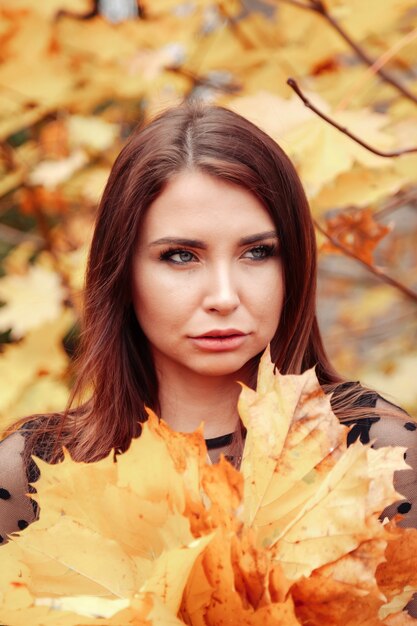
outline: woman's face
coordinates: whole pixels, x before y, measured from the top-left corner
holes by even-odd
[[[272,219],[260,201],[246,189],[198,171],[184,171],[172,178],[162,193],[147,210],[138,240],[133,266],[133,305],[138,321],[150,344],[156,369],[160,376],[166,374],[186,375],[191,372],[205,376],[233,376],[239,380],[239,373],[249,360],[265,349],[276,332],[282,308],[284,290],[278,240]]]

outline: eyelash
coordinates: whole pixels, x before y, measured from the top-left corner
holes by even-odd
[[[186,248],[168,248],[160,253],[159,259],[162,261],[166,261],[174,264],[181,265],[187,264],[192,261],[175,261],[172,257],[176,254],[187,253],[192,255],[195,260],[195,255],[191,251]]]
[[[249,250],[248,251],[248,252],[252,252],[255,250],[260,250],[264,253],[262,257],[253,258],[253,260],[262,260],[269,257],[274,256],[276,255],[277,249],[277,245],[275,244],[262,244],[254,247]]]
[[[171,247],[173,248],[168,248],[160,253],[159,260],[164,261],[178,265],[186,265],[194,261],[196,257],[191,251],[186,248],[175,248]],[[262,251],[263,255],[259,257],[252,257],[252,261],[261,261],[276,254],[277,246],[276,244],[263,244],[252,247],[244,253],[258,251]],[[192,255],[194,258],[187,261],[175,261],[172,257],[176,254],[180,254],[183,253],[187,253]]]

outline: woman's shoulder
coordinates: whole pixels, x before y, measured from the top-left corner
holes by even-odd
[[[364,445],[372,441],[377,443],[378,447],[393,445],[402,446],[417,445],[417,426],[417,422],[412,418],[399,406],[387,400],[375,391],[363,387],[357,382],[343,382],[335,388],[332,395],[332,405],[337,407],[341,400],[344,406],[342,423],[350,428],[347,438],[348,445],[359,439]]]
[[[394,445],[410,447],[417,447],[417,421],[406,412],[382,397],[378,396],[376,401],[375,408],[379,417],[371,426],[370,431],[371,438],[378,441],[378,447],[383,446]]]
[[[24,431],[20,430],[11,434],[0,442],[0,544],[5,542],[8,534],[25,529],[36,517],[36,507],[34,502],[26,495],[29,491],[26,458],[26,439]]]
[[[358,439],[363,443],[372,442],[373,447],[392,446],[403,446],[409,448],[417,448],[417,421],[408,414],[404,409],[382,397],[379,393],[371,390],[364,389],[360,395],[355,394],[352,404],[352,419],[344,419],[343,423],[350,427],[347,441],[349,445]],[[356,413],[359,408],[359,417]]]
[[[405,470],[397,471],[394,477],[394,485],[397,491],[403,498],[389,507],[384,512],[389,519],[399,512],[404,518],[399,522],[400,526],[417,528],[417,422],[406,413],[400,411],[392,412],[392,405],[380,396],[376,403],[376,408],[381,418],[370,426],[369,433],[370,440],[375,448],[386,446],[400,446],[405,448],[404,459],[409,467]]]
[[[352,419],[344,419],[343,423],[350,428],[347,437],[347,444],[350,445],[358,440],[365,444],[370,443],[375,448],[387,446],[396,446],[405,448],[404,455],[408,468],[395,472],[394,479],[394,486],[402,498],[385,509],[382,516],[391,518],[400,513],[402,517],[398,524],[405,527],[417,527],[417,422],[409,414],[394,403],[390,402],[374,391],[362,390],[357,383],[343,383],[335,394],[352,394]]]

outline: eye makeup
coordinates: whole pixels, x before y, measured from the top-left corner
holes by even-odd
[[[161,251],[159,255],[159,260],[179,265],[185,265],[196,261],[197,259],[196,255],[186,247],[170,246]],[[274,243],[267,244],[265,243],[250,247],[240,256],[243,258],[255,261],[262,261],[270,257],[276,256],[278,249],[278,245]]]
[[[196,260],[195,255],[191,251],[186,248],[176,247],[170,247],[161,251],[159,255],[159,260],[176,264],[181,265],[187,264],[192,262]],[[176,260],[173,258],[177,255],[181,260]]]

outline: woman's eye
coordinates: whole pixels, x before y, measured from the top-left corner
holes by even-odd
[[[191,261],[194,259],[194,255],[191,252],[187,251],[180,251],[171,256],[171,259],[177,262],[179,262],[186,263]]]
[[[247,258],[251,258],[257,260],[266,258],[272,255],[274,251],[274,246],[261,245],[250,249],[243,255]]]
[[[193,253],[187,250],[167,250],[160,255],[160,259],[165,261],[169,261],[173,263],[180,264],[186,264],[191,262],[195,260],[195,257]]]

